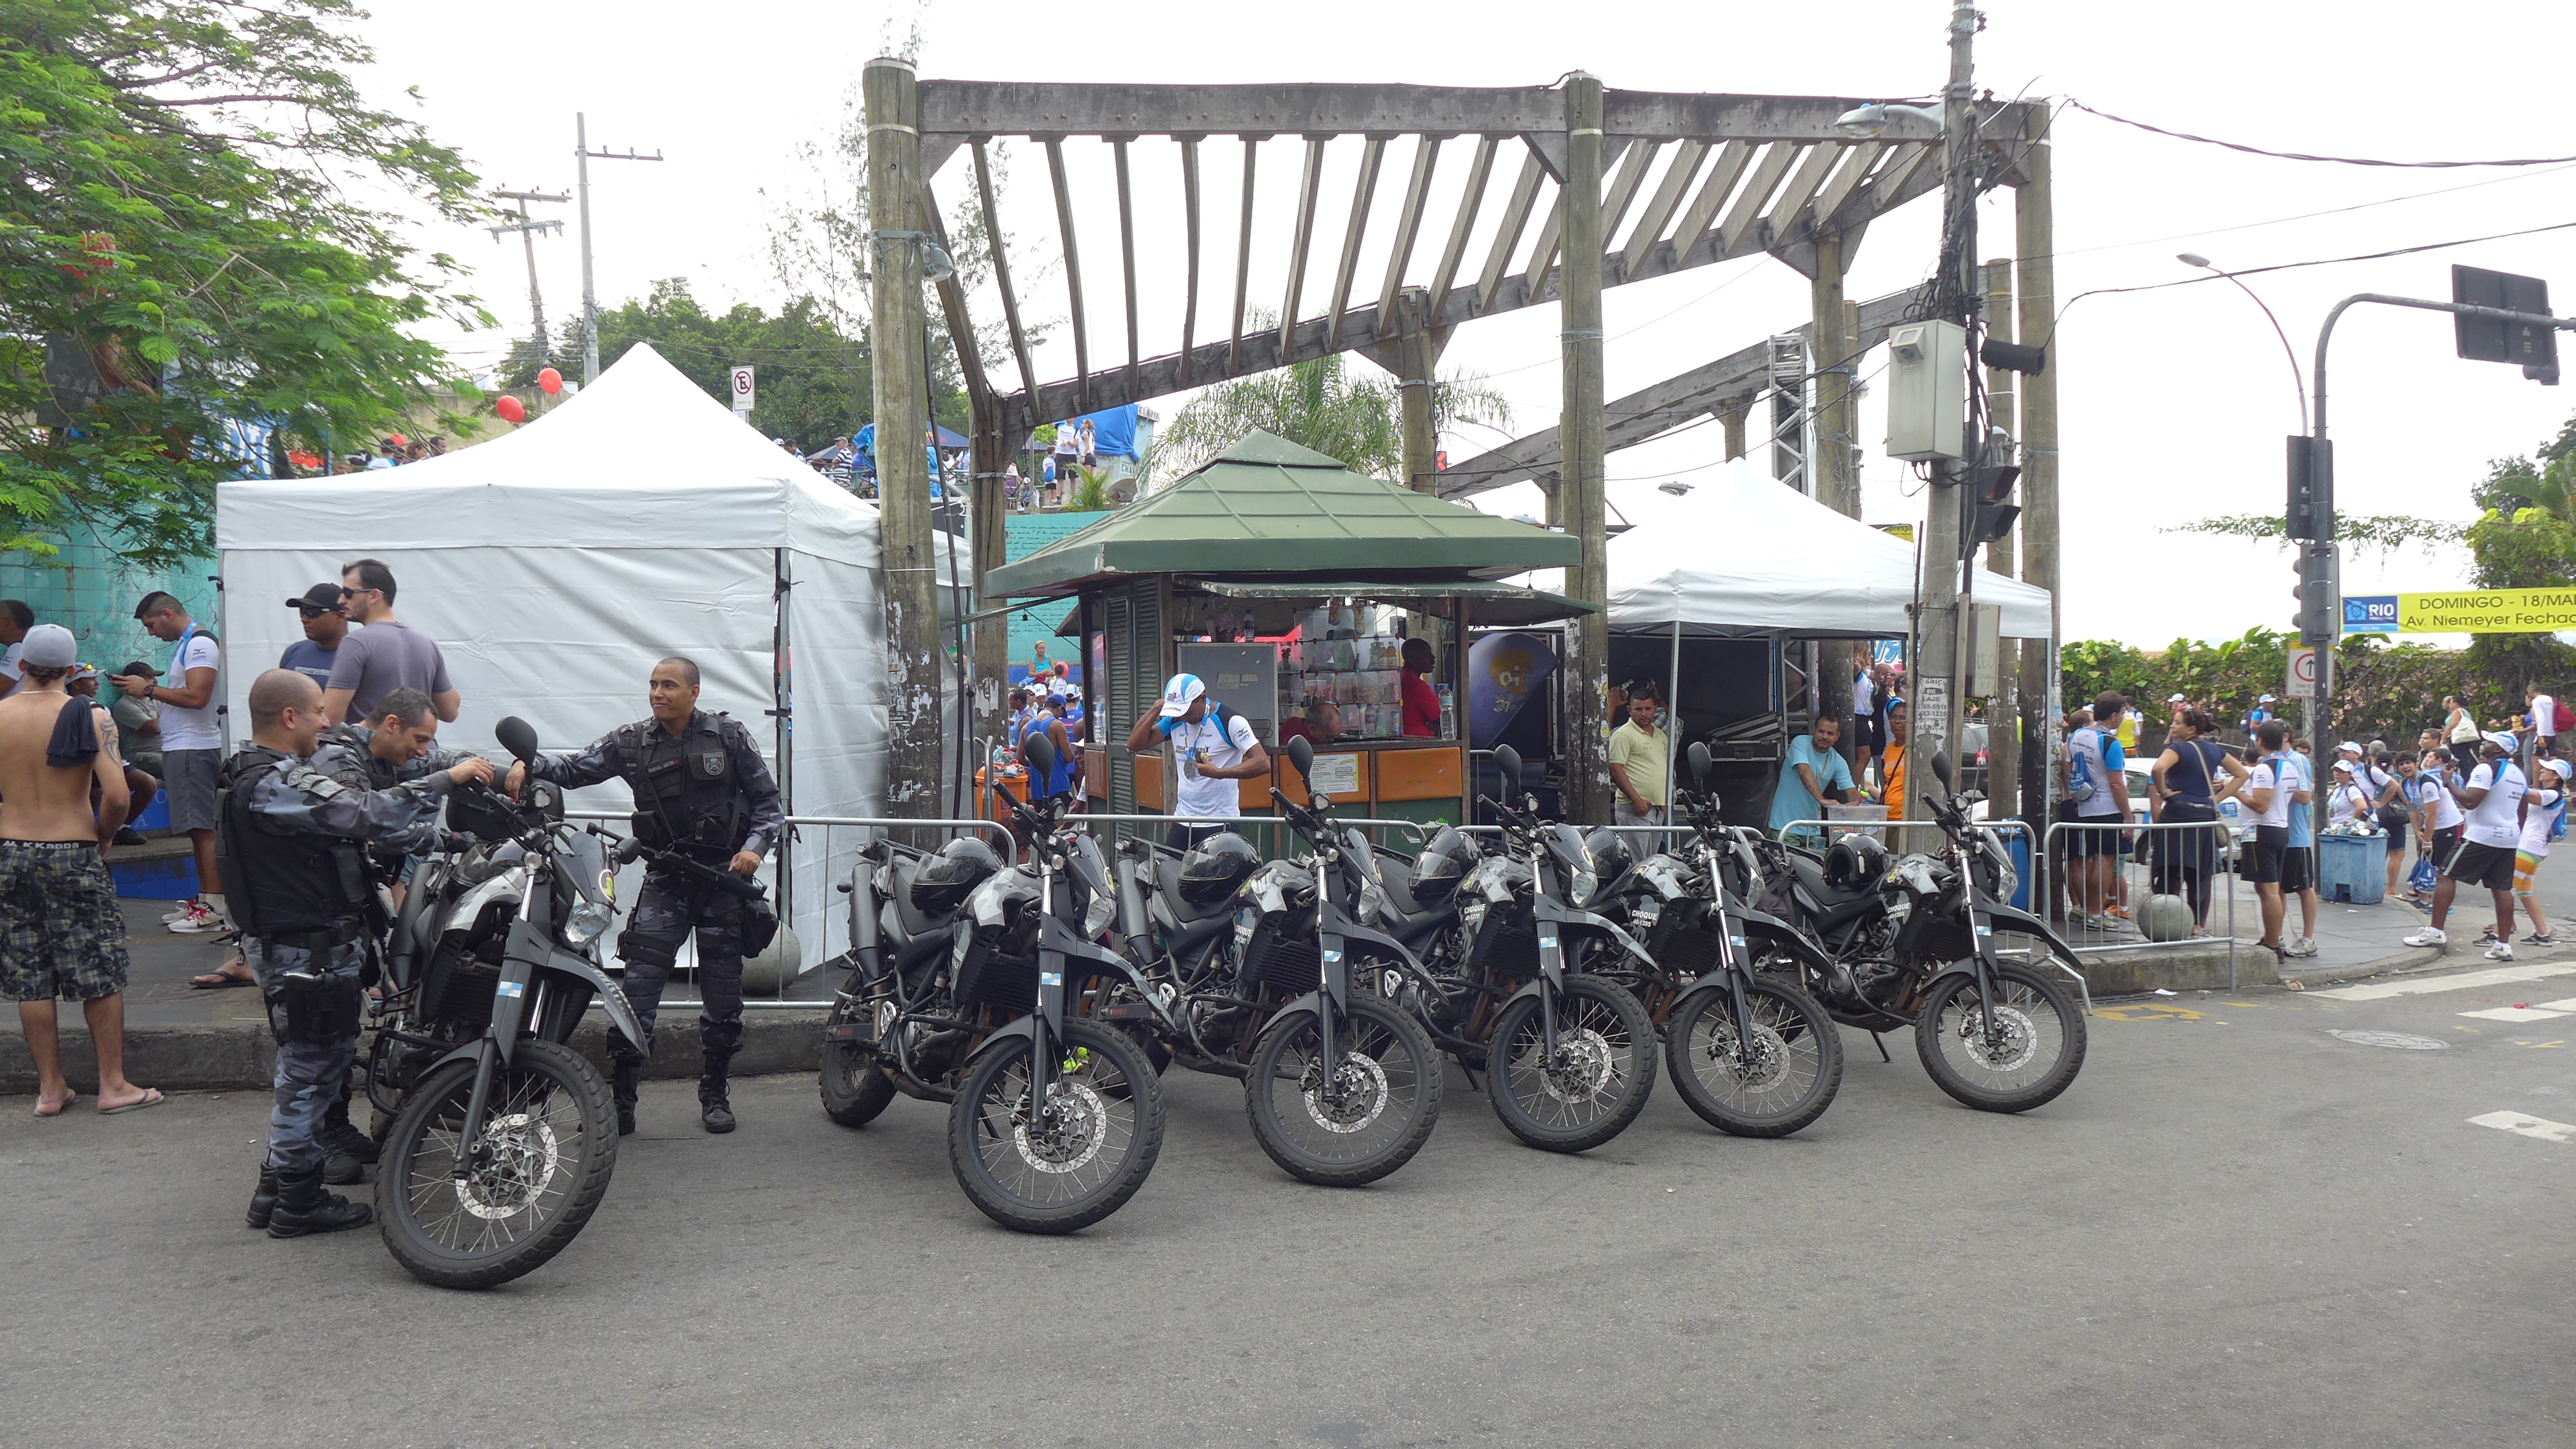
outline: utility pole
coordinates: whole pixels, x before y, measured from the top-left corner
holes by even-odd
[[[594,382],[598,369],[597,308],[593,278],[593,253],[587,161],[592,158],[658,162],[664,159],[659,150],[649,157],[635,152],[591,151],[586,142],[586,113],[576,113],[577,155],[583,306],[583,386]]]
[[[873,416],[876,429],[889,714],[885,809],[888,816],[930,818],[941,811],[942,658],[927,454],[914,440],[924,438],[930,422],[923,286],[925,256],[933,238],[912,226],[921,184],[916,73],[905,60],[881,57],[866,63],[862,78],[867,143]]]
[[[550,348],[533,249],[533,236],[541,232],[561,233],[564,224],[559,219],[531,220],[527,204],[532,201],[560,204],[571,199],[568,195],[506,190],[493,193],[499,198],[517,201],[517,222],[487,228],[497,242],[504,234],[515,232],[522,236],[528,275],[534,357],[540,369],[550,363]]]
[[[1920,799],[1932,774],[1927,763],[1939,754],[1958,766],[1959,723],[1964,712],[1962,620],[1969,615],[1961,593],[1966,461],[1936,458],[1921,548],[1921,595],[1916,628],[1919,652],[1910,703],[1910,759],[1923,763],[1907,771],[1907,795]],[[1972,88],[1972,42],[1980,22],[1973,4],[1955,4],[1950,25],[1951,68],[1943,99],[1945,219],[1941,247],[1942,270],[1934,281],[1935,311],[1965,324],[1972,357],[1983,288],[1976,266],[1976,116]],[[1972,456],[1986,447],[1981,425],[1973,420],[1964,436]]]
[[[2004,819],[2019,814],[2018,641],[1998,637],[1996,677],[1991,682],[1987,716],[1989,818]],[[1989,335],[2006,343],[2014,339],[2012,261],[1992,258],[1985,265],[1985,313]],[[1988,414],[1993,426],[2013,435],[2017,425],[2015,398],[2017,374],[2008,368],[1992,367],[1987,370]],[[1986,567],[2002,578],[2013,578],[2016,562],[2015,536],[2009,532],[1987,544]]]
[[[1561,319],[1562,392],[1560,429],[1562,473],[1559,489],[1564,527],[1580,541],[1580,562],[1571,572],[1569,595],[1595,607],[1568,623],[1567,707],[1571,714],[1564,808],[1568,820],[1589,825],[1609,824],[1612,812],[1605,746],[1607,659],[1605,484],[1606,435],[1601,289],[1603,84],[1597,77],[1577,71],[1565,83],[1567,167],[1561,195],[1563,247]]]
[[[1857,239],[1838,232],[1818,235],[1815,245],[1816,272],[1811,284],[1811,346],[1806,357],[1812,376],[1813,426],[1808,469],[1814,498],[1838,512],[1857,520],[1861,510],[1856,465],[1857,315],[1844,293],[1844,276]],[[1849,721],[1855,716],[1854,660],[1847,644],[1836,641],[1817,647],[1827,662],[1818,665],[1813,687],[1818,717]],[[1857,778],[1859,741],[1847,723],[1838,748]]]
[[[2018,694],[2023,714],[2022,817],[2040,837],[2053,809],[2056,721],[2061,717],[2057,665],[2061,626],[2059,559],[2059,470],[2056,394],[2063,363],[2060,338],[2054,334],[2053,233],[2050,142],[2042,119],[2030,123],[2044,128],[2025,148],[2022,164],[2025,180],[2015,196],[2018,336],[2048,349],[2047,367],[2023,380],[2020,392],[2023,515],[2020,519],[2022,578],[2050,595],[2050,627],[2046,641],[2024,641]]]
[[[1437,494],[1437,432],[1433,406],[1434,370],[1441,346],[1428,325],[1432,304],[1428,289],[1408,287],[1398,291],[1396,312],[1401,419],[1408,489],[1427,494]]]

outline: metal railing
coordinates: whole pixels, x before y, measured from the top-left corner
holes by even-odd
[[[2232,831],[2225,821],[2128,822],[2079,820],[2051,822],[2034,865],[2033,914],[2047,917],[2055,911],[2059,889],[2073,889],[2071,865],[2077,860],[2100,860],[2104,855],[2063,855],[2062,845],[2078,838],[2135,832],[2136,839],[2117,843],[2108,856],[2118,862],[2103,889],[2102,912],[2085,912],[2079,894],[2066,918],[2066,935],[2079,949],[2098,952],[2124,952],[2159,949],[2179,943],[2144,939],[2102,939],[2134,928],[2124,898],[2143,904],[2157,894],[2173,894],[2191,900],[2183,874],[2206,874],[2202,906],[2194,910],[2195,934],[2184,939],[2208,939],[2206,913],[2215,893],[2224,893],[2226,913],[2224,936],[2228,950],[2229,990],[2238,989],[2236,859],[2239,854]],[[2150,839],[2158,835],[2176,840],[2176,847],[2168,860],[2151,860]],[[2207,842],[2194,851],[2185,836],[2204,834]],[[2206,872],[2196,869],[2205,860]]]

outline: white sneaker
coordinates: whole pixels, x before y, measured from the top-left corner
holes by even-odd
[[[164,924],[174,923],[186,919],[194,909],[198,908],[200,903],[194,900],[178,902],[174,909],[163,914],[161,919]]]
[[[2443,946],[2447,944],[2447,935],[2442,929],[2428,925],[2402,939],[2402,944],[2413,947]]]
[[[225,929],[223,919],[201,902],[192,902],[186,914],[180,919],[168,923],[168,929],[174,933],[195,934],[218,932]]]
[[[2301,958],[2312,957],[2317,954],[2318,948],[2312,938],[2300,937],[2292,940],[2282,951],[2283,956]]]
[[[2484,952],[2484,959],[2501,962],[2512,962],[2515,958],[2511,944],[2499,941]]]

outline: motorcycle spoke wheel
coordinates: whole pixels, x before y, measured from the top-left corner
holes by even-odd
[[[1751,1041],[1740,1041],[1729,994],[1723,986],[1704,990],[1683,1001],[1668,1022],[1667,1065],[1687,1105],[1707,1122],[1735,1136],[1774,1137],[1796,1132],[1820,1117],[1838,1091],[1843,1066],[1839,1030],[1820,1006],[1802,992],[1770,982],[1755,982],[1746,987]]]
[[[839,1125],[855,1128],[872,1121],[891,1103],[898,1089],[860,1044],[826,1040],[824,1044],[818,1092],[825,1112]],[[826,1027],[854,1019],[863,1021],[872,1040],[882,1040],[896,1013],[892,999],[877,996],[834,1008]]]
[[[1426,1032],[1412,1016],[1376,997],[1356,994],[1334,1034],[1335,1060],[1323,1059],[1319,1018],[1303,1012],[1271,1027],[1256,1045],[1246,1084],[1247,1112],[1257,1139],[1276,1163],[1304,1181],[1347,1187],[1376,1180],[1404,1165],[1427,1140],[1438,1114],[1442,1068]]]
[[[1918,1053],[1937,1084],[1959,1101],[1985,1111],[2017,1112],[2041,1105],[2063,1092],[2079,1071],[2086,1048],[2085,1022],[2066,990],[2049,977],[2019,966],[2004,966],[1992,971],[1993,1002],[1981,1000],[1973,975],[1961,973],[1939,978],[1928,994],[1915,1023]]]
[[[1068,1021],[1063,1046],[1064,1058],[1043,1107],[1032,1108],[1033,1041],[1014,1036],[980,1054],[969,1066],[961,1091],[951,1107],[951,1161],[961,1185],[978,1208],[1007,1227],[1026,1232],[1063,1233],[1097,1222],[1125,1203],[1150,1171],[1163,1135],[1163,1106],[1159,1084],[1142,1050],[1124,1033],[1085,1022]]]
[[[1583,1151],[1609,1141],[1633,1121],[1646,1103],[1657,1074],[1651,1057],[1655,1029],[1641,1004],[1623,987],[1598,977],[1576,975],[1567,977],[1557,1005],[1555,1050],[1547,1049],[1540,999],[1524,996],[1506,1008],[1497,1021],[1488,1051],[1489,1094],[1504,1125],[1528,1145],[1554,1151]]]
[[[516,1278],[549,1260],[579,1232],[603,1196],[613,1168],[617,1142],[608,1088],[588,1061],[552,1042],[525,1039],[517,1044],[511,1068],[496,1075],[483,1129],[459,1173],[463,1119],[475,1075],[471,1063],[452,1064],[414,1090],[388,1136],[376,1187],[378,1219],[390,1251],[415,1275],[444,1287],[487,1287]]]

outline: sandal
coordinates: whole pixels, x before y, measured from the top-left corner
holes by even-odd
[[[255,979],[247,974],[237,976],[222,968],[197,975],[190,979],[191,988],[201,990],[213,990],[256,985]]]
[[[63,1100],[50,1111],[46,1110],[40,1096],[34,1114],[37,1118],[50,1120],[66,1114],[79,1095],[75,1090],[67,1093]]]
[[[98,1110],[98,1115],[114,1115],[143,1109],[162,1104],[167,1099],[159,1089],[145,1088],[143,1097],[135,1101],[112,1107],[101,1106]]]

